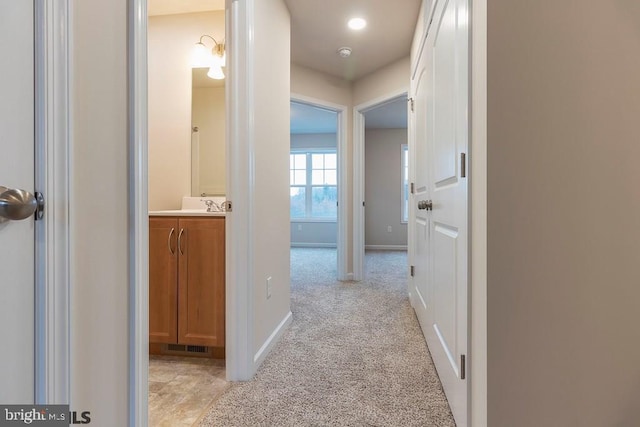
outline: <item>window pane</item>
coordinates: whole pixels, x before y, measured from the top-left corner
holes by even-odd
[[[294,180],[293,184],[298,185],[305,185],[306,183],[306,171],[302,170],[295,170],[294,173]]]
[[[325,173],[325,180],[324,184],[333,185],[337,185],[337,174],[336,170],[326,170]]]
[[[323,169],[324,167],[324,154],[312,154],[312,168],[315,169]]]
[[[292,154],[290,154],[290,169],[293,169],[294,167],[294,155]]]
[[[312,173],[312,185],[321,185],[325,184],[324,179],[324,174],[323,170],[313,170]]]
[[[294,171],[292,170],[290,170],[290,185],[293,185],[295,183],[294,180]]]
[[[306,192],[304,187],[290,187],[290,214],[292,218],[300,218],[305,217],[306,204],[305,197]]]
[[[334,152],[330,154],[325,154],[325,158],[324,156],[325,162],[325,169],[337,169],[337,156]]]
[[[306,154],[296,154],[294,155],[295,159],[295,169],[306,169]]]
[[[333,186],[325,186],[323,187],[312,187],[312,200],[311,213],[313,217],[320,218],[337,218],[337,187]]]

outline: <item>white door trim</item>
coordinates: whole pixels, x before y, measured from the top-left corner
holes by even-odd
[[[41,404],[67,404],[70,398],[70,310],[69,297],[70,293],[69,204],[70,167],[69,156],[71,151],[70,130],[71,110],[70,87],[70,51],[71,32],[69,2],[56,0],[38,0],[34,2],[35,12],[35,189],[45,195],[45,214],[43,220],[36,222],[35,299],[35,402]]]
[[[229,381],[249,380],[255,372],[254,356],[253,271],[253,250],[251,237],[254,233],[253,224],[253,204],[255,188],[254,178],[254,120],[253,115],[254,77],[254,2],[250,1],[227,0],[225,14],[226,47],[228,54],[226,89],[227,93],[226,138],[227,166],[226,170],[227,198],[233,202],[232,212],[226,215],[226,281],[234,285],[226,287],[226,376]]]
[[[149,324],[148,311],[148,267],[149,263],[148,238],[148,191],[147,78],[147,0],[131,0],[128,4],[129,25],[128,48],[128,79],[129,83],[128,106],[129,112],[128,147],[129,163],[128,167],[129,267],[129,371],[128,375],[129,413],[129,425],[144,427],[148,425],[148,328]]]
[[[337,279],[341,281],[351,280],[354,274],[347,272],[348,258],[348,254],[346,249],[348,246],[347,223],[348,215],[348,199],[347,195],[348,181],[347,173],[348,169],[347,144],[347,106],[337,104],[311,97],[294,93],[291,93],[291,101],[298,102],[317,107],[333,111],[338,114],[337,144],[338,170],[338,199],[337,222]]]
[[[364,214],[365,210],[364,204],[365,188],[365,165],[364,161],[365,145],[365,122],[364,113],[369,110],[387,103],[408,94],[408,88],[404,88],[355,106],[353,110],[353,280],[357,281],[362,280],[364,276],[365,226]]]
[[[487,427],[487,415],[487,0],[474,0],[470,2],[471,32],[470,51],[471,59],[470,105],[471,115],[470,119],[469,160],[469,204],[470,208],[469,217],[469,297],[471,309],[468,317],[469,325],[469,382],[469,415],[470,425],[474,427]]]

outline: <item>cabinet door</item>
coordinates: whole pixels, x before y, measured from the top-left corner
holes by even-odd
[[[178,338],[178,344],[184,344],[210,346],[224,346],[224,337],[225,327],[224,323],[225,293],[225,218],[180,218],[179,227],[182,234],[179,244],[179,253]]]
[[[149,221],[149,339],[150,343],[177,343],[177,290],[178,272],[177,249],[178,219],[174,218],[151,217]]]

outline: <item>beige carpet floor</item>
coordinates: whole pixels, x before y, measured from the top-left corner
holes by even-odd
[[[294,321],[252,381],[234,384],[217,399],[201,422],[201,426],[443,426],[455,426],[452,416],[416,318],[407,296],[406,277],[406,252],[368,252],[365,258],[367,279],[359,283],[335,281],[335,249],[292,249],[291,305]]]

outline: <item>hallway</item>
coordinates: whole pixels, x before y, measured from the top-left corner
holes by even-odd
[[[365,256],[366,279],[360,283],[335,281],[335,249],[296,248],[291,250],[291,297],[293,324],[250,383],[235,383],[215,402],[200,426],[332,426],[343,425],[394,426],[451,426],[455,425],[416,318],[407,298],[406,273],[406,252],[369,251]]]

